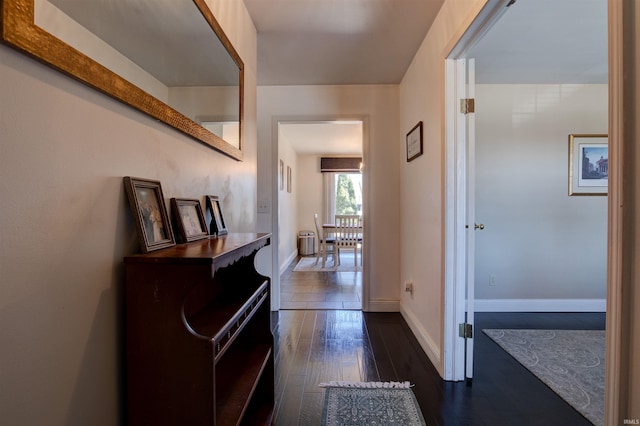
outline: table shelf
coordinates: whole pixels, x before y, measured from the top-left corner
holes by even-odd
[[[125,257],[126,346],[127,358],[127,412],[129,425],[147,424],[162,425],[188,424],[192,425],[271,424],[275,405],[273,337],[270,328],[270,280],[255,270],[255,257],[259,249],[270,244],[270,234],[229,234],[218,238],[214,237],[145,254]]]

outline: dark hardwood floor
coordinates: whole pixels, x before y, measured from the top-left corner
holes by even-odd
[[[324,390],[317,387],[318,383],[334,380],[369,381],[409,381],[415,384],[414,391],[428,425],[590,425],[588,421],[480,331],[485,328],[594,329],[605,329],[604,313],[476,313],[474,384],[470,387],[462,382],[446,382],[441,379],[399,313],[363,313],[359,311],[331,310],[284,310],[273,314],[273,327],[276,344],[276,425],[320,425]]]
[[[293,270],[301,257],[297,257],[286,269],[280,277],[280,309],[329,309],[362,310],[361,298],[362,290],[362,271],[346,272],[299,272]]]

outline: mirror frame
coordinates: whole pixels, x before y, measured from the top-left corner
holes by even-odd
[[[240,147],[236,148],[197,123],[120,76],[36,25],[34,21],[34,0],[0,0],[1,16],[0,30],[3,43],[21,51],[93,88],[153,117],[158,120],[239,161],[243,159],[242,147],[243,143],[244,65],[240,57],[209,9],[204,0],[192,0],[239,68],[239,95]]]

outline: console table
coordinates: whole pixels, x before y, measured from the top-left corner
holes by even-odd
[[[274,408],[274,368],[273,337],[270,327],[270,280],[256,271],[254,262],[257,251],[270,243],[270,234],[238,233],[192,242],[145,254],[125,257],[127,409],[128,425],[266,425],[272,423]]]

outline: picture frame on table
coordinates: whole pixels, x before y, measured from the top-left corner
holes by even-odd
[[[155,180],[128,176],[123,178],[125,189],[134,221],[141,251],[145,253],[170,247],[175,246],[176,243],[164,200],[160,181]]]
[[[171,198],[170,203],[177,234],[177,238],[179,242],[184,243],[205,239],[209,236],[205,219],[203,214],[201,205],[199,200],[195,199],[181,198]]]
[[[222,211],[220,203],[219,197],[214,195],[205,196],[206,200],[207,216],[211,218],[209,225],[209,235],[215,235],[220,236],[228,234],[228,232]]]
[[[409,162],[415,159],[423,154],[423,123],[424,122],[420,121],[407,133],[406,138],[406,161]]]
[[[568,138],[569,152],[569,168],[568,172],[569,180],[569,196],[594,195],[608,195],[608,134],[570,134]]]

